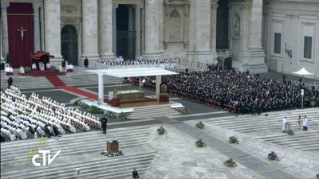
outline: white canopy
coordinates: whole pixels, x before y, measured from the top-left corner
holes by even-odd
[[[305,75],[314,75],[314,74],[309,72],[303,67],[302,69],[296,72],[292,72],[292,74],[300,75],[304,76]]]
[[[117,78],[130,77],[137,77],[148,76],[167,75],[177,75],[178,73],[170,71],[160,68],[126,68],[122,69],[110,69],[92,70],[87,70],[85,71],[89,73],[93,73],[97,74],[101,73],[106,76],[117,77]]]

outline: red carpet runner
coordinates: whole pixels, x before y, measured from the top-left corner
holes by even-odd
[[[74,93],[94,99],[98,99],[98,95],[93,94],[76,88],[65,85],[64,82],[57,76],[49,75],[45,77],[54,85],[54,86]],[[157,99],[154,99],[145,97],[145,99],[143,100],[125,101],[120,102],[120,104],[134,103],[141,102],[146,102],[157,101]],[[110,102],[107,98],[104,98],[104,102],[111,104],[111,100]]]
[[[64,75],[62,76],[66,75],[66,72],[59,72],[51,70],[39,71],[32,71],[34,70],[31,71],[23,74],[19,73],[19,75],[24,76],[30,76],[34,77],[45,76],[45,77],[50,76],[56,76],[60,75],[58,76]]]

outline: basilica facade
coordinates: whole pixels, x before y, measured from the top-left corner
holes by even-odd
[[[98,60],[113,60],[118,56],[133,60],[141,56],[145,59],[179,59],[196,63],[209,64],[219,62],[226,68],[233,67],[238,70],[243,71],[248,70],[253,73],[264,72],[271,70],[287,73],[298,70],[304,67],[319,77],[319,46],[319,0],[314,0],[81,0],[1,0],[1,33],[2,37],[1,50],[1,58],[6,58],[9,53],[13,67],[30,66],[30,54],[39,51],[45,51],[55,56],[51,61],[52,65],[61,62],[62,58],[72,64],[77,65],[83,65],[83,59],[87,57],[92,65]]]

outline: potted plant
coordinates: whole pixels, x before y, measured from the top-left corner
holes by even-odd
[[[239,143],[238,139],[234,136],[230,136],[232,137],[229,137],[229,143],[234,143],[238,144]]]
[[[201,121],[200,122],[196,124],[196,127],[200,129],[203,129],[205,126]]]
[[[294,131],[292,129],[288,129],[287,132],[288,135],[294,135]]]
[[[319,179],[319,174],[317,174],[316,177],[316,179]]]
[[[236,162],[234,162],[232,158],[228,159],[223,163],[229,167],[233,167],[237,166]]]
[[[197,148],[198,147],[202,147],[206,145],[203,141],[204,140],[200,139],[196,141]]]
[[[158,134],[161,135],[165,133],[166,131],[162,126],[161,127],[157,129]]]
[[[272,152],[268,154],[268,159],[273,160],[279,160],[279,158],[275,152],[274,151],[270,151]]]

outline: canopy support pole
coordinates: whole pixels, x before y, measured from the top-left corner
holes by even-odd
[[[104,85],[103,74],[102,72],[98,72],[98,104],[104,104]]]
[[[160,98],[160,96],[159,98],[160,94],[160,89],[161,79],[161,75],[157,75],[156,78],[156,97],[159,102]]]

